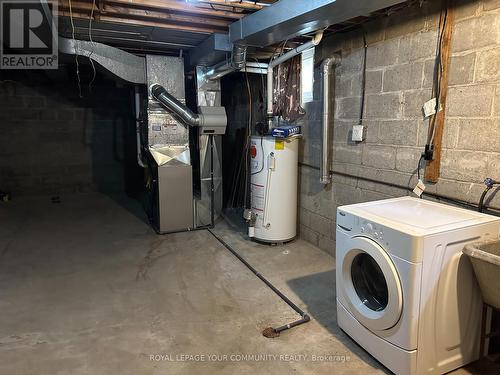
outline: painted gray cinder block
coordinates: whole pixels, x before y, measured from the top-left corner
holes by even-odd
[[[500,0],[487,0],[482,2],[483,8],[483,9],[487,11],[496,9],[500,8]]]
[[[500,154],[498,153],[489,153],[488,158],[487,175],[497,181],[500,181]]]
[[[403,117],[409,119],[422,119],[424,115],[422,110],[423,104],[432,98],[432,93],[431,89],[424,89],[420,90],[403,91]]]
[[[495,48],[478,52],[477,57],[476,77],[476,81],[480,82],[489,81],[498,81],[500,78],[500,46]]]
[[[400,93],[396,92],[395,93],[375,94],[371,94],[366,96],[366,111],[365,116],[368,118],[382,118],[397,119],[401,117],[401,104],[402,102]]]
[[[366,93],[378,93],[382,91],[382,82],[384,70],[368,70],[366,73],[366,80],[365,87]]]
[[[336,117],[342,119],[354,119],[359,117],[360,115],[361,102],[360,97],[351,97],[349,98],[342,98],[337,100],[336,107]]]
[[[412,146],[417,145],[417,136],[418,126],[417,121],[413,120],[393,120],[389,121],[379,121],[379,132],[378,136],[380,141],[379,142],[383,144],[401,145]]]
[[[413,33],[401,38],[399,52],[399,62],[402,63],[410,62],[411,63],[417,60],[435,56],[437,41],[437,30],[433,29],[428,31],[417,33]]]
[[[447,106],[447,115],[451,117],[466,117],[487,116],[491,116],[493,96],[495,87],[491,85],[472,85],[470,86],[462,86],[450,87],[448,91]]]
[[[423,74],[423,62],[415,62],[412,63],[394,66],[385,70],[383,80],[383,91],[385,92],[398,91],[406,89],[417,89],[421,87]]]
[[[450,66],[449,81],[449,85],[454,85],[472,83],[474,78],[474,73],[476,54],[474,53],[469,53],[465,55],[456,55],[451,57]]]
[[[314,229],[317,232],[323,235],[324,236],[330,237],[331,235],[331,219],[329,219],[323,216],[319,215],[315,213],[311,213],[310,222],[310,227]]]
[[[395,169],[395,162],[396,150],[394,147],[388,146],[370,145],[368,144],[364,146],[362,160],[363,165],[379,168],[390,169]]]
[[[417,167],[418,161],[422,152],[422,148],[408,148],[398,148],[396,158],[396,170],[409,173],[413,173]]]
[[[366,64],[367,68],[372,69],[370,68],[384,67],[388,65],[393,65],[398,62],[399,50],[399,39],[393,39],[388,41],[384,42],[377,43],[372,46],[369,46],[367,50],[367,60]]]
[[[494,115],[496,116],[500,116],[500,84],[498,85],[497,85],[495,89],[494,104]]]
[[[481,153],[473,151],[466,151],[445,149],[442,154],[441,167],[441,177],[461,181],[468,181],[479,182],[483,181],[486,174],[488,162],[488,155],[485,153]]]
[[[478,150],[496,152],[500,152],[500,119],[496,118],[490,119],[461,119],[459,122],[459,134],[457,147],[460,149],[472,150],[476,151]]]
[[[452,47],[453,52],[458,52],[476,49],[497,44],[500,36],[500,21],[498,15],[493,13],[489,14],[488,13],[478,17],[472,18],[456,23],[453,34]]]

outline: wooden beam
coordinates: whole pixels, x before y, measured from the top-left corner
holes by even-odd
[[[183,31],[202,34],[211,34],[221,31],[210,28],[189,26],[185,25],[176,24],[172,24],[161,22],[142,20],[137,20],[110,15],[106,14],[107,16],[101,15],[100,21],[105,21],[125,24],[134,25],[150,26],[155,27],[172,30]]]
[[[263,8],[263,6],[256,4],[250,3],[236,2],[232,2],[225,0],[194,0],[197,2],[201,4],[205,4],[221,6],[240,9],[250,10],[255,11],[259,10]]]
[[[215,32],[220,32],[220,30],[215,30],[210,28],[200,27],[195,27],[186,25],[144,20],[138,20],[127,18],[123,18],[118,15],[108,14],[101,14],[99,21],[104,22],[108,22],[118,24],[122,24],[138,26],[143,26],[156,27],[162,29],[182,31],[193,33],[210,35]],[[89,21],[89,12],[85,12],[79,11],[80,12],[72,11],[73,19]],[[70,11],[59,9],[56,15],[60,17],[70,17]]]
[[[198,17],[180,14],[175,14],[167,12],[163,12],[152,10],[146,10],[135,8],[130,8],[123,6],[105,4],[104,8],[99,9],[94,5],[94,19],[97,19],[98,16],[107,14],[109,15],[114,14],[124,18],[128,18],[152,20],[164,21],[172,23],[184,23],[190,26],[195,26],[202,25],[221,29],[219,31],[227,31],[227,28],[231,21],[218,18]],[[86,11],[90,14],[92,7],[92,3],[77,1],[72,1],[71,4],[73,10],[80,11]],[[64,10],[69,10],[69,0],[59,0],[59,7]]]
[[[130,16],[131,17],[138,17],[148,19],[148,18],[168,21],[173,22],[178,22],[190,24],[194,26],[198,25],[211,26],[223,29],[227,32],[228,26],[232,21],[215,18],[187,16],[180,14],[175,14],[167,12],[137,9],[111,5],[106,5],[105,8],[106,13],[120,14],[124,17]]]
[[[441,106],[441,110],[436,114],[430,118],[430,124],[434,124],[434,139],[433,143],[434,149],[433,156],[433,160],[429,161],[425,170],[425,180],[429,182],[435,183],[439,180],[441,157],[443,132],[445,123],[446,103],[448,88],[449,67],[451,58],[451,48],[454,20],[454,13],[453,0],[442,0],[443,6],[440,17],[439,27],[441,38],[440,46],[441,56],[441,68],[437,75],[439,90],[439,102]],[[433,98],[437,95],[433,87]],[[432,132],[432,126],[429,126],[429,132]]]
[[[165,11],[172,11],[203,16],[227,18],[232,19],[239,19],[246,15],[243,13],[238,13],[222,10],[203,8],[192,6],[183,2],[179,2],[170,0],[107,0],[107,3],[112,3],[133,6],[143,9],[157,9]]]

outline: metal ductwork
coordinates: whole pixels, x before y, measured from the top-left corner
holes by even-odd
[[[151,95],[169,111],[175,119],[188,126],[193,127],[199,127],[201,134],[224,134],[227,123],[227,119],[224,107],[216,106],[200,106],[199,109],[200,113],[198,114],[193,113],[190,109],[166,91],[164,87],[158,84],[153,84],[151,87]]]
[[[167,92],[165,88],[159,84],[155,84],[151,86],[151,92],[152,96],[164,106],[176,119],[186,125],[193,127],[199,126],[200,122],[200,117],[183,104],[173,96]]]
[[[234,44],[231,56],[230,63],[222,62],[209,69],[206,74],[205,78],[209,80],[214,80],[219,79],[226,75],[231,73],[237,71],[244,69],[246,64],[246,55],[247,47],[242,45]]]
[[[400,0],[360,0],[356,1],[350,0],[281,0],[269,7],[262,9],[231,24],[229,30],[230,42],[250,46],[263,47],[325,28],[331,25],[346,21],[359,16],[366,16],[375,11],[404,2]]]
[[[137,84],[146,84],[146,61],[144,57],[140,57],[124,51],[101,43],[78,40],[60,37],[58,43],[59,51],[66,54],[84,56],[90,58],[115,75],[123,80]]]

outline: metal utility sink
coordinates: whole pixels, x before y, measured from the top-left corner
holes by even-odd
[[[500,309],[500,239],[491,240],[473,243],[466,246],[463,251],[472,261],[473,268],[481,290],[484,302],[489,305],[497,309]]]

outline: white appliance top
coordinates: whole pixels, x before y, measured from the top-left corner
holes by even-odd
[[[348,213],[412,234],[425,235],[495,221],[500,221],[500,218],[477,212],[421,199],[410,197],[396,198],[350,205],[339,207],[339,211]]]

